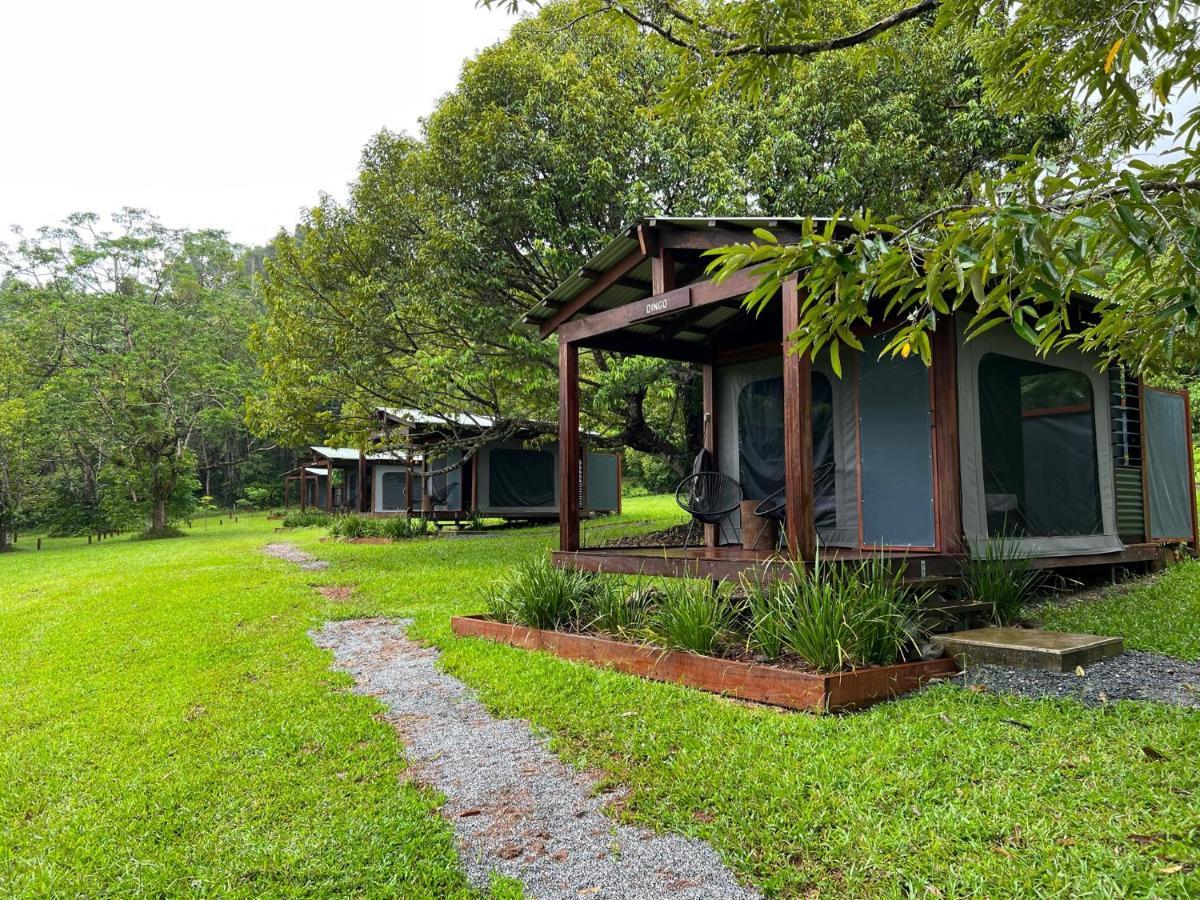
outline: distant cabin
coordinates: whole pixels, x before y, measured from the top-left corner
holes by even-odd
[[[560,457],[558,440],[545,437],[554,425],[499,426],[488,417],[463,414],[450,418],[433,416],[411,410],[380,409],[379,443],[392,449],[360,453],[352,448],[309,447],[311,457],[285,476],[285,497],[289,505],[296,494],[300,507],[381,515],[422,515],[437,522],[459,522],[475,513],[486,518],[538,521],[557,521],[560,509]],[[622,461],[619,453],[583,448],[578,455],[578,512],[587,517],[621,511]]]

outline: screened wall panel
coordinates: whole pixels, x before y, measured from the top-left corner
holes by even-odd
[[[717,399],[718,469],[740,481],[746,499],[762,500],[784,486],[784,411],[782,357],[722,367],[717,374]],[[815,515],[819,541],[830,546],[858,546],[856,449],[852,381],[838,379],[822,364],[815,366],[812,381]],[[740,541],[740,519],[736,512],[726,529],[728,540]]]
[[[1100,534],[1103,530],[1095,420],[1095,395],[1087,373],[996,353],[984,355],[979,366],[979,403],[988,534],[990,538],[1046,537]]]
[[[1115,552],[1123,547],[1117,532],[1109,374],[1097,368],[1097,358],[1070,349],[1043,356],[1006,326],[998,326],[969,341],[960,337],[958,363],[959,435],[964,532],[973,553],[983,552],[991,540],[1002,540],[1018,554],[1045,557]],[[969,316],[959,314],[958,335],[969,334]]]
[[[859,420],[862,496],[862,537],[864,545],[896,547],[933,547],[936,542],[934,503],[932,430],[929,371],[920,358],[878,358],[887,340],[878,338],[866,342],[859,361]]]
[[[588,452],[587,457],[586,498],[586,509],[597,511],[615,511],[619,505],[618,460],[617,455],[611,454]]]
[[[1191,454],[1188,440],[1187,402],[1182,395],[1146,388],[1143,395],[1144,448],[1148,486],[1150,536],[1152,540],[1192,540],[1194,533],[1192,517],[1192,497],[1193,483]]]

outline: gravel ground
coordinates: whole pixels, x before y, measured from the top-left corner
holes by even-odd
[[[297,564],[304,571],[319,571],[327,569],[330,564],[326,561],[317,559],[294,545],[289,543],[274,543],[264,547],[264,552],[268,555]]]
[[[464,867],[472,884],[485,890],[493,870],[523,882],[528,896],[539,898],[677,898],[689,900],[757,897],[739,884],[706,843],[672,834],[663,835],[618,823],[605,814],[604,807],[618,797],[597,795],[595,778],[566,767],[534,736],[527,721],[494,719],[461,682],[435,669],[438,653],[407,640],[402,623],[376,619],[329,623],[312,637],[319,646],[334,651],[336,666],[354,676],[358,692],[379,698],[388,708],[387,717],[404,739],[415,777],[447,797],[442,813],[455,828]]]
[[[1084,675],[1019,670],[991,665],[975,665],[964,674],[965,686],[980,686],[994,692],[1037,698],[1075,698],[1091,704],[1120,700],[1147,700],[1187,707],[1200,707],[1200,664],[1143,652],[1129,651],[1115,657],[1086,666]]]

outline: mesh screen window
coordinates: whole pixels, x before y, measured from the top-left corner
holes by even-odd
[[[489,501],[492,508],[553,507],[556,501],[556,475],[554,454],[548,451],[521,449],[505,449],[497,448],[490,452],[490,484]]]
[[[738,426],[739,476],[746,499],[764,499],[783,487],[785,482],[783,377],[774,377],[751,382],[744,387],[738,396],[737,415]],[[836,525],[835,464],[833,429],[833,390],[829,379],[820,372],[812,372],[812,407],[813,425],[815,518],[817,526],[832,527]]]
[[[1099,534],[1104,531],[1098,473],[1093,387],[1090,378],[1083,372],[990,353],[982,358],[979,371],[980,413],[988,532],[991,537],[1044,537]]]

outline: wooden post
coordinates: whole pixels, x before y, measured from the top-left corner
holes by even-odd
[[[712,363],[706,363],[702,369],[702,397],[703,429],[702,440],[703,448],[711,454],[716,468],[720,469],[717,453],[716,368]],[[717,526],[705,524],[704,529],[705,546],[717,547],[719,533]]]
[[[559,498],[560,550],[567,552],[574,552],[580,549],[579,484],[579,404],[578,345],[559,339],[559,356],[560,405],[559,414],[559,453],[560,475]]]
[[[651,257],[652,289],[652,295],[657,296],[676,289],[676,275],[672,251],[665,248],[659,248],[657,255]]]
[[[938,545],[943,552],[958,553],[964,550],[961,496],[961,475],[959,449],[959,413],[957,379],[957,347],[956,324],[953,316],[945,316],[938,319],[932,342],[932,409],[934,460],[934,486],[936,499],[937,539]]]
[[[616,477],[617,485],[617,502],[616,515],[622,515],[623,509],[623,453],[618,452],[616,455],[616,469],[617,473]]]
[[[357,492],[356,505],[358,513],[365,513],[368,511],[366,507],[366,467],[365,454],[360,450],[359,454],[357,476]]]
[[[331,457],[327,461],[326,509],[329,513],[333,513],[333,475],[334,471]]]
[[[478,511],[479,478],[478,477],[480,448],[476,448],[471,459],[471,507],[470,512],[474,512]]]
[[[405,463],[406,512],[411,516],[414,508],[413,503],[413,489],[412,466],[411,460],[406,458]]]
[[[307,507],[307,486],[306,471],[302,466],[299,478],[300,500],[299,506],[302,513],[306,511]]]
[[[40,538],[37,538],[37,546],[36,548],[39,552],[42,548],[42,538],[38,537]]]
[[[799,295],[797,277],[793,274],[784,283],[782,288],[784,400],[786,525],[789,555],[804,562],[814,560],[816,555],[816,541],[814,517],[812,418],[812,362],[810,356],[791,352],[791,343],[787,338],[799,325]]]

